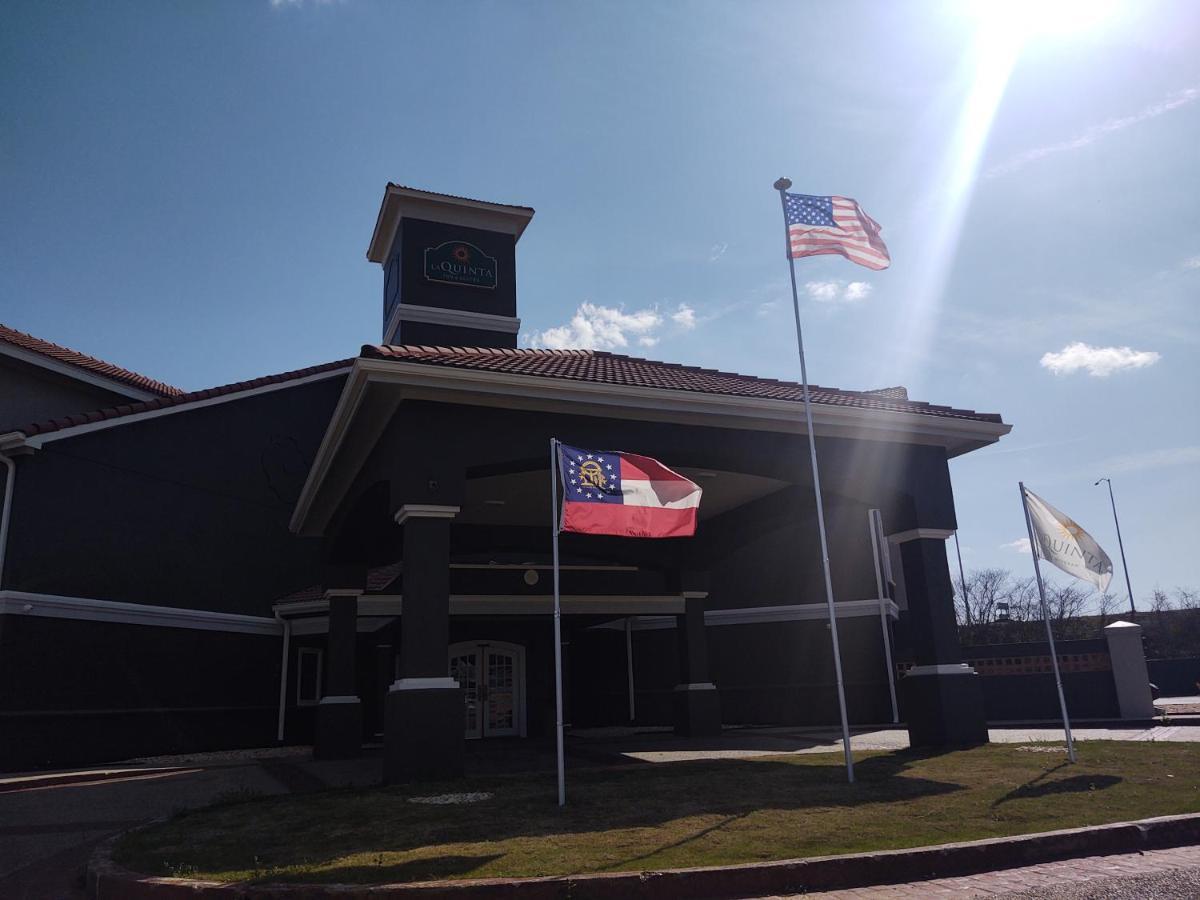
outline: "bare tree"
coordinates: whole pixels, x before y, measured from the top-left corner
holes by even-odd
[[[955,584],[956,590],[955,604],[957,618],[960,624],[968,628],[988,625],[997,618],[997,605],[1006,595],[1011,578],[1010,572],[1003,569],[994,569],[973,570],[968,576],[965,591],[961,580]]]
[[[1120,602],[1117,596],[1109,592],[1105,592],[1098,595],[1096,600],[1097,610],[1102,626],[1106,626],[1119,614]]]

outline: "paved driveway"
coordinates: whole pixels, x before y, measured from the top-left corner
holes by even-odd
[[[249,791],[264,794],[287,793],[286,777],[272,775],[260,761],[252,760],[236,762],[118,767],[55,774],[59,777],[92,779],[87,781],[52,783],[46,773],[26,778],[4,776],[0,781],[0,896],[7,900],[83,897],[82,872],[92,848],[106,837],[151,819],[169,815],[178,810],[205,805],[226,796]]]

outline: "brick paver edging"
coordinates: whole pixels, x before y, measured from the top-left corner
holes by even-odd
[[[919,881],[931,878],[973,874],[1065,859],[1200,844],[1199,814],[1155,818],[1132,822],[902,850],[808,858],[741,865],[642,872],[508,879],[484,879],[379,885],[303,885],[226,883],[144,876],[119,867],[110,856],[119,835],[100,845],[89,863],[87,875],[89,895],[97,900],[173,900],[177,898],[325,900],[343,900],[394,897],[409,900],[487,900],[515,898],[522,900],[591,900],[683,898],[726,898],[797,893]]]

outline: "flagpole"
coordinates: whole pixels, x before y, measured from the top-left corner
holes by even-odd
[[[1097,480],[1093,486],[1098,486],[1101,481],[1107,483],[1116,529],[1130,604],[1131,618],[1136,618],[1136,610],[1134,604],[1134,600],[1123,544],[1110,477],[1104,477]]]
[[[785,245],[789,266],[798,350],[802,380],[803,400],[809,445],[828,612],[843,741],[844,756],[848,782],[853,783],[855,779],[851,750],[837,625],[836,610],[834,602],[814,431],[803,344],[795,270],[787,227],[786,192],[793,184],[789,179],[780,177],[773,185],[779,192],[785,223]]]
[[[553,612],[555,677],[557,774],[558,794],[558,806],[563,807],[566,801],[565,785],[564,738],[561,646],[561,608],[559,570],[559,539],[557,459],[558,453],[558,442],[556,438],[550,438],[550,467],[552,487],[553,579],[553,593],[554,597]]]
[[[886,545],[881,547],[882,530],[881,513],[878,509],[870,509],[868,513],[874,558],[877,587],[879,595],[881,626],[893,719],[893,724],[899,724],[898,702],[895,687],[895,672],[891,649],[890,631],[887,619],[887,599],[883,586],[882,563],[882,553],[887,552]]]
[[[958,565],[960,572],[960,583],[963,595],[964,609],[964,617],[968,619],[967,624],[975,624],[969,620],[969,599],[967,592],[964,567],[962,562],[961,549],[956,529],[955,528],[954,535]]]
[[[1031,552],[1034,561],[1035,573],[1053,668],[1063,722],[1069,762],[1076,763],[1076,757],[1069,717],[1064,695],[1058,659],[1045,597],[1044,586],[1040,570],[1039,556],[1039,547],[1034,536],[1030,513],[1028,508],[1026,492],[1023,482],[1019,482],[1019,486],[1029,539]]]

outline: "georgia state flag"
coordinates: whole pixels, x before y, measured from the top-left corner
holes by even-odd
[[[590,451],[559,444],[559,463],[564,499],[559,530],[572,532],[648,538],[690,537],[694,535],[702,488],[650,457],[617,451]]]

